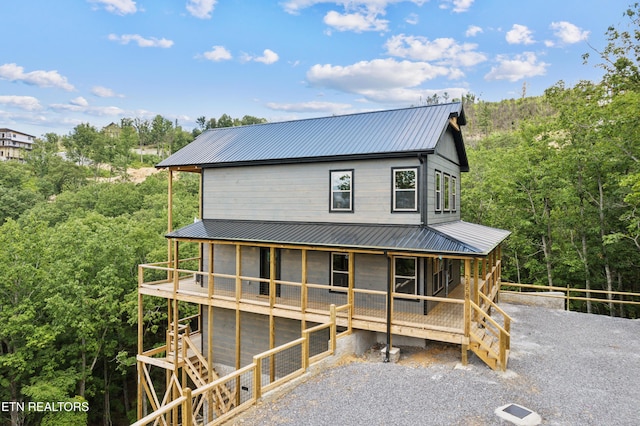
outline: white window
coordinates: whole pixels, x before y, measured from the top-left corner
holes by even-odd
[[[457,178],[452,176],[451,179],[451,210],[455,212],[457,209]]]
[[[346,288],[349,284],[349,253],[331,253],[331,286],[336,287],[342,287]]]
[[[444,173],[443,178],[443,210],[446,211],[450,211],[450,203],[451,199],[450,194],[450,176]]]
[[[415,295],[417,294],[417,258],[413,257],[394,257],[394,292]]]
[[[441,212],[442,210],[442,172],[436,170],[435,173],[435,211],[437,212]]]
[[[330,211],[335,212],[353,212],[353,170],[342,170],[340,171],[330,171],[330,182],[331,188],[330,192],[331,206]]]
[[[418,209],[417,168],[405,168],[401,169],[393,169],[393,211],[399,212],[406,211],[410,212],[419,210]]]

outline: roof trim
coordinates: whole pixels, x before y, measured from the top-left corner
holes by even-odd
[[[241,161],[226,163],[215,163],[203,164],[197,167],[206,168],[219,168],[262,165],[275,165],[305,163],[313,163],[341,161],[362,160],[366,159],[370,160],[392,158],[410,158],[425,154],[431,154],[435,152],[434,148],[422,151],[385,152],[368,154],[348,155],[342,155],[319,157],[311,157],[293,158],[275,159],[261,160]],[[158,164],[155,168],[161,168]],[[178,166],[181,167],[189,167],[187,166]]]

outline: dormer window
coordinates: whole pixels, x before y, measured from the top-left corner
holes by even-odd
[[[330,204],[330,212],[353,212],[353,170],[338,170],[330,172]]]
[[[414,212],[418,210],[418,195],[417,184],[418,168],[400,168],[392,170],[393,180],[393,212]]]

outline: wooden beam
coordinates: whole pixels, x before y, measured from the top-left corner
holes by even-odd
[[[308,299],[307,276],[307,250],[302,248],[301,253],[301,263],[302,261],[301,270],[301,329],[304,330],[306,329],[306,314]]]
[[[142,354],[144,350],[143,342],[144,324],[144,320],[143,316],[144,312],[143,303],[143,295],[138,292],[138,320],[137,329],[138,333],[137,340],[138,357]],[[142,405],[143,407],[143,386],[142,382],[144,378],[142,370],[143,367],[141,362],[137,360],[137,420],[141,419],[143,416]],[[143,276],[142,267],[138,265],[138,288],[142,284]]]
[[[167,231],[169,234],[172,230],[173,203],[173,174],[172,170],[169,170],[168,175],[168,201],[167,205],[168,211]],[[171,242],[172,241],[168,240],[168,264],[170,265],[172,262],[172,249]],[[171,279],[171,272],[168,272],[168,279]]]
[[[460,131],[460,127],[457,121],[457,117],[454,116],[449,119],[449,123],[455,130]]]
[[[275,320],[273,312],[276,296],[276,286],[275,282],[276,274],[276,249],[274,245],[269,248],[269,302],[269,349],[273,349],[275,346]],[[269,360],[270,364],[270,383],[275,382],[275,356],[271,355]]]

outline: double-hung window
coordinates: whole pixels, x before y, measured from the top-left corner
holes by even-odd
[[[331,253],[331,287],[342,287],[346,288],[349,284],[349,253]]]
[[[393,169],[393,211],[398,212],[414,212],[418,210],[418,189],[417,184],[418,168],[400,168],[398,169]]]
[[[415,295],[417,294],[417,258],[413,257],[394,257],[394,292]]]
[[[338,170],[330,172],[330,203],[331,201],[330,210],[332,212],[353,212],[353,170]]]
[[[435,211],[437,212],[441,212],[442,210],[442,172],[441,172],[437,170],[435,172]]]
[[[455,212],[457,209],[457,178],[453,176],[451,178],[451,211]]]
[[[449,175],[445,174],[443,176],[443,196],[444,200],[443,207],[444,211],[449,211],[451,210],[451,206],[450,187],[451,179]]]

